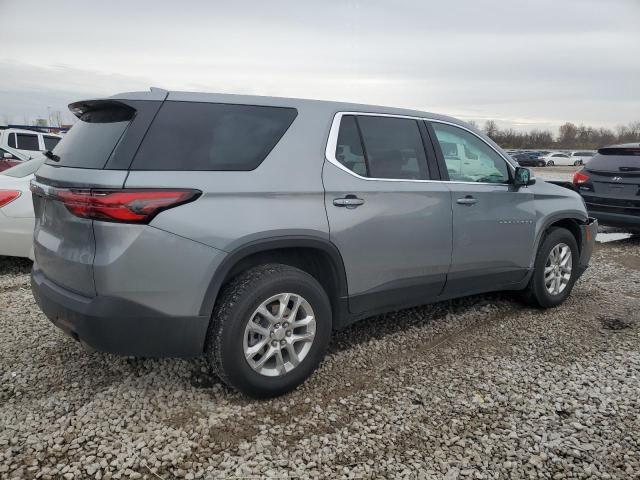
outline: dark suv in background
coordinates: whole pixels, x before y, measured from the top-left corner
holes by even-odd
[[[546,162],[539,158],[542,154],[539,152],[525,152],[521,153],[516,153],[511,155],[512,158],[517,161],[520,166],[542,167],[546,166]]]
[[[573,180],[574,185],[584,199],[590,215],[598,219],[600,224],[618,227],[622,227],[640,231],[640,144],[634,143],[611,146],[599,149],[597,153],[584,168],[575,173]]]

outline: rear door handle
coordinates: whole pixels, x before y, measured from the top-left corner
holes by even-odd
[[[353,195],[349,195],[339,198],[335,198],[333,201],[333,205],[339,207],[345,207],[351,209],[355,208],[363,204],[364,204],[364,200]]]
[[[458,198],[456,202],[459,204],[464,205],[470,206],[475,204],[477,203],[477,199],[469,195],[466,196],[462,198]]]

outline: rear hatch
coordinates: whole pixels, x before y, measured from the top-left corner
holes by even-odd
[[[583,173],[589,177],[580,184],[580,192],[583,196],[587,205],[591,210],[611,213],[640,216],[640,144],[628,144],[600,149],[597,154],[589,161]]]
[[[34,235],[35,275],[43,275],[53,283],[79,294],[92,297],[96,294],[92,266],[95,255],[95,241],[92,215],[87,214],[87,198],[93,191],[106,192],[122,189],[133,157],[142,139],[161,104],[162,100],[108,100],[80,101],[69,106],[78,119],[71,129],[47,156],[47,161],[37,172],[32,187],[36,221]]]

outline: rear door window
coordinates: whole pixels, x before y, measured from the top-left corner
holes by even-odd
[[[16,138],[16,134],[14,133],[10,133],[9,135],[8,142],[8,146],[13,148],[17,148]]]
[[[52,151],[59,142],[61,138],[50,136],[45,136],[47,135],[43,136],[43,138],[46,151],[47,150],[48,150]]]
[[[335,155],[336,159],[344,166],[348,169],[361,176],[367,176],[368,172],[361,140],[356,121],[355,116],[343,116],[341,122],[338,137]]]
[[[232,171],[247,171],[257,168],[281,139],[297,115],[297,110],[293,108],[230,104],[167,101],[163,105],[151,126],[131,166],[132,170]]]
[[[429,179],[427,160],[417,120],[403,118],[366,115],[347,115],[342,117],[335,154],[336,159],[348,169],[361,176],[382,179]]]
[[[39,143],[37,134],[28,134],[16,133],[17,141],[17,148],[19,149],[33,151],[40,151]]]
[[[370,177],[388,179],[427,179],[427,164],[425,152],[417,121],[412,119],[377,116],[358,116],[358,123],[362,136]]]

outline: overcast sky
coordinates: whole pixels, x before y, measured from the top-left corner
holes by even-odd
[[[0,0],[0,119],[16,123],[47,116],[48,110],[65,110],[70,101],[157,86],[165,89],[260,94],[350,101],[415,108],[483,122],[490,117],[504,127],[554,129],[565,121],[610,127],[640,119],[640,0],[451,0],[440,2],[419,0],[305,1],[67,1]]]

